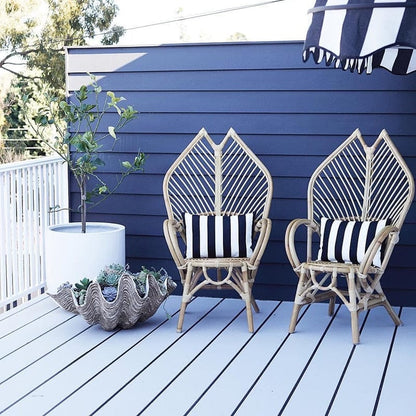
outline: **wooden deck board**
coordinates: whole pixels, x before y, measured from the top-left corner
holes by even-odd
[[[176,377],[172,377],[168,384],[164,386],[156,400],[151,403],[145,410],[145,415],[162,415],[166,408],[178,415],[184,414],[196,402],[203,391],[207,391],[224,369],[239,353],[242,345],[246,344],[252,336],[247,330],[247,323],[245,309],[240,300],[236,299],[237,305],[233,305],[236,311],[240,310],[233,320],[225,319],[218,323],[222,326],[221,331],[207,343],[198,353],[189,357],[189,363]],[[263,302],[261,312],[254,315],[254,324],[257,329],[276,307],[276,302]],[[200,331],[194,335],[199,337]],[[184,390],[189,393],[183,395]],[[205,327],[200,329],[205,331]]]
[[[17,349],[0,359],[0,384],[19,372],[32,365],[41,359],[48,359],[48,355],[68,342],[68,333],[79,334],[90,326],[84,321],[78,319],[74,316],[66,320],[60,325],[56,327],[52,330]]]
[[[305,412],[305,406],[312,408],[316,415],[325,415],[335,391],[341,375],[353,346],[351,342],[350,314],[346,307],[341,307],[336,314],[333,321],[321,343],[311,360],[304,373],[300,375],[297,385],[294,386],[290,396],[287,397],[287,403],[278,410],[275,414],[283,410],[283,414],[297,416]],[[307,331],[308,327],[303,329]]]
[[[359,408],[362,415],[388,416],[392,414],[413,415],[413,391],[416,360],[413,347],[416,340],[416,308],[402,308],[401,315],[404,325],[396,329],[384,309],[377,308],[359,318],[363,326],[360,346],[352,346],[349,312],[344,306],[338,307],[334,318],[327,316],[327,305],[316,304],[304,310],[294,334],[288,336],[287,332],[292,306],[291,302],[260,301],[260,314],[254,314],[255,333],[248,333],[244,303],[238,299],[197,298],[188,306],[183,333],[177,334],[176,328],[180,297],[170,296],[165,307],[173,317],[169,320],[164,309],[160,308],[152,318],[130,330],[103,331],[99,326],[89,327],[83,319],[60,309],[46,295],[0,316],[0,413],[7,415],[108,415],[210,415],[298,415],[304,413],[319,416],[327,414],[341,416],[350,414],[353,406]]]
[[[416,332],[416,308],[403,308],[401,318],[404,324],[398,327],[385,376],[377,408],[377,416],[388,416],[396,414],[402,416],[414,416],[416,412],[414,396],[415,392],[416,358],[415,350]]]
[[[208,314],[202,322],[197,324],[189,333],[182,337],[173,345],[155,362],[154,362],[132,380],[128,385],[101,410],[100,414],[107,415],[114,415],[119,405],[119,401],[126,403],[129,410],[125,415],[136,415],[143,409],[179,374],[192,362],[194,358],[200,354],[236,315],[241,313],[243,305],[237,299],[230,302],[221,302],[213,311]],[[159,376],[163,373],[163,379]],[[139,396],[136,392],[140,392]]]
[[[49,313],[53,310],[57,309],[58,307],[55,303],[51,303],[49,298],[45,297],[39,298],[32,302],[28,302],[1,315],[0,316],[0,339],[38,319],[43,315]],[[28,308],[31,313],[26,313]]]
[[[392,337],[395,327],[391,319],[384,308],[376,308],[369,313],[361,334],[361,344],[353,349],[353,353],[336,395],[329,414],[335,416],[346,409],[352,406],[351,399],[354,396],[354,401],[363,415],[372,415],[376,401],[383,372],[385,367],[387,355],[390,347]],[[361,384],[362,388],[358,388]]]
[[[300,316],[300,320],[297,325],[296,332],[281,343],[274,346],[274,352],[270,362],[246,399],[241,405],[237,414],[242,415],[253,413],[257,410],[261,415],[276,415],[284,405],[287,398],[298,381],[300,375],[304,369],[311,357],[324,332],[329,325],[331,320],[327,313],[327,305],[321,304],[316,304],[311,307]],[[289,312],[285,318],[285,323],[289,322],[291,309],[291,306]],[[282,330],[287,330],[287,327]]]
[[[78,381],[77,385],[67,390],[67,395],[60,399],[64,401],[57,406],[51,414],[61,415],[66,414],[72,414],[74,406],[81,402],[86,404],[82,406],[87,415],[99,409],[99,413],[104,412],[101,408],[114,396],[119,398],[123,391],[131,382],[136,377],[157,359],[165,349],[169,349],[177,340],[183,338],[187,333],[180,334],[176,333],[176,319],[166,320],[166,313],[160,308],[155,316],[143,324],[131,330],[119,331],[113,342],[115,347],[106,347],[107,355],[99,353],[98,360],[102,369],[90,369],[88,363],[89,357],[85,357],[84,367],[88,367],[88,373],[83,382],[88,384]],[[191,326],[203,317],[205,313],[219,303],[219,299],[204,299],[200,302],[192,302],[189,306],[190,312],[186,324]],[[122,342],[125,337],[131,338],[132,345]],[[179,306],[179,299],[175,297],[175,312]],[[123,402],[123,412],[127,412],[128,407]],[[141,401],[141,395],[135,394],[135,399]],[[119,335],[123,338],[121,344],[118,343]],[[65,380],[71,380],[65,374]],[[157,331],[152,330],[159,325]]]

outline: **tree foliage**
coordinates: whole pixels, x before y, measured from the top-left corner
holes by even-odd
[[[26,121],[28,117],[34,117],[39,111],[41,107],[47,105],[48,99],[47,91],[49,91],[48,87],[43,84],[35,84],[32,79],[22,78],[16,78],[8,90],[5,97],[2,110],[4,119],[3,123],[0,123],[0,136],[7,145],[7,148],[18,156],[24,157],[51,154],[50,148],[38,141],[37,136],[27,128]],[[32,104],[27,106],[24,100],[25,95],[32,97]],[[51,128],[49,137],[52,139],[54,133]]]
[[[87,40],[100,34],[102,44],[110,44],[117,43],[124,32],[123,27],[111,25],[117,13],[118,9],[113,0],[0,0],[0,48],[7,51],[0,61],[0,68],[4,69],[20,76],[35,78],[50,85],[55,91],[63,91],[65,83],[65,65],[64,46],[72,46],[85,45]],[[27,68],[32,71],[30,75],[24,72]]]
[[[25,116],[22,112],[22,96],[29,95],[36,98],[26,110],[35,113],[45,104],[45,95],[55,96],[62,100],[65,96],[65,46],[81,46],[87,44],[88,40],[99,36],[102,44],[107,45],[117,43],[124,32],[123,27],[111,25],[118,11],[115,0],[0,0],[0,70],[7,71],[15,76],[7,93],[3,91],[0,106],[0,139],[8,140],[8,147],[11,143],[22,151],[33,143],[34,138],[25,126]]]

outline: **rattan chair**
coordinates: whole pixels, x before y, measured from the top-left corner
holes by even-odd
[[[402,323],[388,301],[381,287],[380,280],[386,268],[394,246],[398,241],[399,233],[413,199],[414,191],[414,181],[411,173],[384,129],[372,146],[367,146],[358,129],[319,166],[310,179],[308,190],[308,219],[294,219],[287,228],[285,242],[287,255],[292,266],[299,279],[294,303],[289,332],[294,332],[300,309],[304,305],[329,299],[329,314],[333,314],[335,301],[338,296],[350,311],[353,344],[359,343],[358,313],[376,306],[384,306],[397,326]],[[295,232],[302,225],[307,227],[306,261],[300,262],[295,247]],[[319,239],[319,250],[317,254],[313,246],[318,244]],[[313,239],[316,232],[320,237]]]
[[[259,264],[267,244],[271,229],[271,221],[268,217],[272,196],[272,179],[267,169],[231,128],[220,144],[215,144],[204,128],[197,135],[168,170],[164,179],[163,190],[168,219],[164,220],[164,233],[168,247],[179,271],[183,287],[182,301],[177,330],[181,332],[186,306],[199,289],[235,289],[245,302],[249,331],[254,332],[251,305],[257,313],[258,308],[252,294],[252,288]],[[236,243],[236,229],[239,230],[239,242]]]

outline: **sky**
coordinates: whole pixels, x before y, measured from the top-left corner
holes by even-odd
[[[267,4],[235,11],[187,20],[177,23],[171,23],[145,28],[128,30],[118,45],[149,45],[165,43],[192,42],[220,42],[232,40],[237,33],[244,35],[244,40],[253,41],[298,40],[304,40],[311,16],[306,12],[313,7],[315,0],[283,0],[271,4]],[[120,9],[115,22],[123,26],[127,29],[170,20],[180,17],[193,16],[199,14],[267,2],[260,0],[154,0],[149,1],[137,0],[115,0]]]
[[[127,28],[126,33],[120,40],[119,45],[154,45],[166,43],[195,42],[222,42],[235,40],[236,34],[240,34],[240,40],[255,41],[304,40],[312,16],[306,12],[314,6],[315,0],[284,0],[272,2],[264,0],[114,0],[120,9],[114,23]],[[251,7],[225,13],[217,13],[210,16],[196,18],[174,23],[155,25],[147,28],[133,29],[141,26],[173,20],[179,18],[214,12],[255,4],[261,4],[256,7]],[[4,82],[9,83],[9,72],[0,70],[0,91]],[[91,45],[100,45],[100,36],[87,42]]]

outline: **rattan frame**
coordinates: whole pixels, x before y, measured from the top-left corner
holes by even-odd
[[[252,295],[252,289],[258,268],[269,238],[271,229],[271,221],[268,217],[273,193],[272,178],[268,170],[231,127],[220,144],[215,144],[203,127],[191,142],[175,161],[165,175],[163,186],[164,199],[168,217],[164,222],[164,234],[168,247],[178,269],[183,287],[182,300],[177,329],[181,333],[187,304],[199,289],[234,289],[245,302],[249,332],[254,332],[252,308],[258,313],[258,307]],[[186,245],[186,238],[182,216],[184,212],[207,215],[230,215],[243,214],[251,212],[255,213],[255,228],[256,242],[251,258],[184,258],[179,236]]]
[[[308,190],[308,219],[295,219],[287,227],[285,239],[286,254],[295,272],[299,278],[289,330],[290,333],[294,333],[301,307],[308,304],[329,299],[329,314],[333,315],[336,297],[340,298],[350,311],[353,344],[359,343],[358,312],[378,306],[384,306],[396,325],[400,325],[401,321],[390,305],[382,289],[380,280],[387,266],[394,247],[399,239],[399,233],[414,197],[414,181],[411,172],[385,130],[382,131],[372,146],[367,146],[358,129],[316,169],[310,180]],[[367,250],[361,264],[351,264],[316,261],[312,260],[313,236],[316,232],[319,236],[319,225],[321,217],[346,220],[376,220],[390,218],[392,223],[379,232]],[[306,261],[300,262],[295,247],[295,235],[298,228],[303,225],[307,227],[307,244]],[[372,261],[379,247],[385,243],[385,254],[381,267],[372,266]],[[337,277],[345,277],[347,284],[347,290],[340,290]]]

